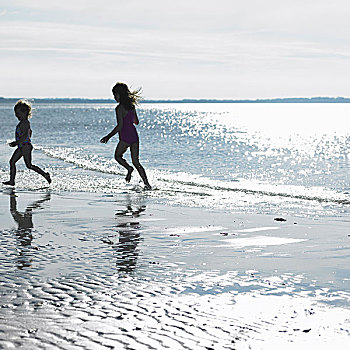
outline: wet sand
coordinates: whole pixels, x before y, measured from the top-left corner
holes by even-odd
[[[25,349],[276,349],[330,348],[345,349],[350,345],[350,279],[348,267],[350,249],[349,222],[347,218],[310,219],[282,216],[287,221],[276,221],[276,216],[262,215],[244,215],[193,208],[157,204],[144,193],[123,194],[57,193],[41,190],[34,192],[3,190],[0,196],[0,231],[1,235],[0,274],[0,348]]]

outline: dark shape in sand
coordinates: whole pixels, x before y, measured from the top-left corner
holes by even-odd
[[[274,218],[274,220],[279,222],[283,222],[288,221],[286,219],[282,218]]]

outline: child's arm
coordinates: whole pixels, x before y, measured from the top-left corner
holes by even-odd
[[[117,126],[107,135],[100,140],[101,143],[107,143],[111,137],[112,137],[122,129],[123,125],[123,119],[120,112],[118,114],[118,110],[119,106],[116,108],[117,122]]]
[[[135,125],[138,125],[139,124],[139,120],[137,115],[136,108],[134,111],[134,120],[133,121]]]

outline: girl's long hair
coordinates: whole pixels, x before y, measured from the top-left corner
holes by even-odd
[[[128,87],[125,83],[118,82],[115,85],[112,89],[112,93],[115,95],[118,93],[120,96],[120,104],[124,106],[127,110],[133,109],[142,99],[141,93],[141,88],[135,89],[137,90],[130,91]]]

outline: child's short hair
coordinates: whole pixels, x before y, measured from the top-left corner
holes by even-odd
[[[32,106],[30,102],[24,99],[22,99],[17,101],[14,107],[14,111],[19,110],[26,114],[28,119],[31,118],[32,114]]]

